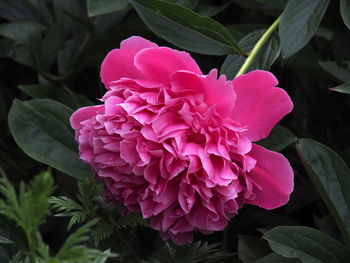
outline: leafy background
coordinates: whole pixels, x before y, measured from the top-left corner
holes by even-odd
[[[350,261],[350,135],[349,113],[350,109],[350,0],[340,0],[157,0],[0,0],[0,86],[0,163],[2,178],[0,182],[0,262],[142,262],[147,263],[172,262],[242,262],[273,263],[304,262],[346,263]],[[288,205],[270,212],[247,204],[224,231],[207,236],[197,234],[194,244],[179,247],[160,239],[157,232],[147,227],[147,222],[135,214],[123,214],[123,208],[103,202],[100,196],[103,187],[95,183],[87,165],[80,162],[73,133],[68,122],[70,114],[79,107],[96,104],[105,90],[99,79],[99,65],[108,51],[119,46],[120,41],[132,35],[139,35],[157,43],[190,52],[206,74],[213,67],[232,80],[245,60],[246,56],[265,30],[282,14],[278,29],[269,39],[248,69],[271,69],[294,102],[294,110],[260,144],[272,150],[281,151],[290,161],[295,173],[295,189]]]

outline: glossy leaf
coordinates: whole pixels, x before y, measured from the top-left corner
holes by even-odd
[[[288,129],[280,125],[276,125],[272,130],[268,137],[264,139],[259,141],[258,144],[270,150],[279,152],[281,151],[288,146],[297,141],[297,137]]]
[[[340,12],[343,20],[346,26],[350,29],[350,0],[340,0]]]
[[[75,178],[83,178],[91,174],[89,167],[80,160],[77,152],[78,148],[75,142],[73,133],[69,123],[69,119],[72,113],[72,110],[60,103],[47,99],[35,99],[28,101],[15,100],[10,110],[8,119],[10,130],[16,142],[23,151],[31,157],[36,160],[51,166]]]
[[[276,253],[289,258],[297,258],[303,263],[346,263],[350,257],[350,250],[339,242],[326,234],[313,228],[297,226],[284,226],[282,227],[277,227],[265,233],[263,237],[267,240],[272,250]]]
[[[282,50],[282,54],[283,58],[289,57],[297,52],[307,44],[312,37],[316,31],[324,15],[329,4],[330,0],[289,0],[284,10],[279,27],[279,32],[281,39]]]
[[[336,78],[343,82],[345,82],[350,81],[350,70],[346,69],[349,68],[350,64],[349,62],[343,62],[346,67],[347,65],[347,68],[339,66],[335,61],[328,61],[324,62],[319,62],[320,65],[322,69]]]
[[[341,85],[331,88],[330,89],[330,90],[346,94],[350,94],[350,81],[347,82]]]
[[[130,1],[145,24],[156,34],[173,44],[181,48],[191,51],[203,54],[218,55],[223,55],[237,52],[241,52],[239,47],[228,30],[221,24],[210,18],[201,16],[187,8],[171,3],[159,0],[132,0]]]
[[[126,0],[87,0],[87,6],[88,14],[90,17],[109,13],[121,10],[122,9],[126,8],[130,1]]]
[[[248,72],[252,70],[259,69],[268,70],[280,54],[280,46],[279,39],[277,34],[273,34],[258,54],[249,69]],[[228,55],[223,64],[220,72],[225,75],[229,79],[233,79],[243,64],[246,58],[235,54],[231,55]],[[263,34],[266,30],[256,30],[245,37],[238,43],[244,52],[249,53],[259,39]]]
[[[349,193],[350,185],[350,169],[338,154],[326,146],[311,139],[301,139],[297,144],[297,150],[303,164],[318,193],[334,217],[345,239],[350,242],[350,191]]]

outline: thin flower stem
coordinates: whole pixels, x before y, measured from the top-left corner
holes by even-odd
[[[236,77],[243,74],[247,71],[257,55],[261,49],[275,30],[276,30],[281,19],[281,16],[279,16],[275,21],[266,31],[259,40],[254,46],[250,53],[248,57],[238,72],[236,76]]]

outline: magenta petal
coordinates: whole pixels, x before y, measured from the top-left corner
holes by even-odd
[[[165,47],[161,47],[159,48],[153,48],[145,49],[138,53],[135,57],[135,64],[138,70],[144,74],[150,80],[166,83],[170,82],[170,78],[173,73],[180,70],[186,70],[201,75],[202,73],[199,67],[196,63],[188,53],[183,51],[179,51]]]
[[[137,70],[134,64],[134,58],[137,53],[142,50],[146,48],[150,48],[157,47],[156,44],[138,36],[133,36],[121,42],[120,49],[115,49],[109,52],[106,57],[102,63],[101,68],[101,78],[107,89],[109,90],[110,82],[118,80],[123,77],[134,78],[143,78],[143,74]]]
[[[92,106],[84,107],[79,109],[71,115],[70,122],[73,129],[78,130],[82,127],[81,123],[82,121],[90,119],[91,117],[95,116],[99,113],[103,113],[105,108],[105,106],[103,105],[95,105],[97,106]]]
[[[231,115],[232,119],[247,127],[248,130],[245,133],[251,141],[256,141],[261,139],[267,137],[274,125],[293,109],[293,105],[291,100],[286,92],[282,89],[275,87],[278,83],[278,82],[274,75],[266,71],[256,70],[238,77],[233,80],[233,84],[237,97],[236,103]]]
[[[222,76],[217,80],[217,70],[213,70],[206,76],[198,75],[191,72],[185,71],[179,71],[173,74],[172,79],[172,89],[177,92],[192,92],[202,94],[204,95],[204,100],[208,106],[215,105],[218,113],[223,117],[227,116],[232,110],[234,106],[236,98],[236,95],[233,89],[232,83],[226,80],[224,76]]]
[[[281,206],[285,204],[289,201],[290,195],[293,190],[294,185],[293,180],[293,171],[287,159],[282,154],[268,150],[260,146],[253,144],[252,151],[248,154],[257,161],[257,162],[254,168],[249,174],[249,176],[254,182],[257,185],[253,191],[255,198],[254,200],[247,200],[246,203],[252,204],[267,209],[273,209]]]

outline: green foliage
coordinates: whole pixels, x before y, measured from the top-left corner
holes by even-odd
[[[276,125],[272,130],[268,137],[264,139],[259,141],[258,144],[270,150],[279,152],[297,141],[297,138],[291,131],[284,127],[280,125]]]
[[[115,234],[119,235],[119,229],[133,228],[139,225],[148,226],[147,222],[138,214],[134,213],[129,213],[122,216],[120,214],[120,208],[115,207],[115,205],[108,203],[100,197],[102,189],[100,184],[98,184],[92,179],[86,179],[78,182],[79,193],[77,196],[78,202],[64,196],[58,197],[51,197],[49,201],[54,209],[58,212],[55,216],[62,217],[70,217],[70,219],[67,227],[68,231],[73,225],[84,222],[87,220],[97,220],[98,222],[91,233],[91,235],[94,241],[96,247],[99,243]]]
[[[330,88],[330,90],[335,91],[346,94],[350,94],[350,81],[346,82],[342,84],[332,88]]]
[[[206,243],[199,242],[195,242],[190,247],[189,245],[175,248],[171,247],[168,243],[154,255],[153,260],[159,260],[158,262],[166,263],[199,263],[203,262],[210,263],[218,263],[227,258],[231,257],[232,255],[228,253],[223,252],[218,249],[219,244],[214,244],[210,245]],[[158,261],[154,261],[152,262],[156,262]]]
[[[18,196],[14,188],[5,176],[0,179],[0,193],[4,196],[4,200],[0,200],[0,214],[16,222],[19,227],[23,230],[26,235],[29,248],[33,253],[36,240],[35,239],[38,227],[42,224],[49,210],[48,198],[51,194],[53,190],[53,181],[49,172],[45,172],[34,178],[31,183],[30,187],[26,188],[23,182],[20,185]]]
[[[241,49],[236,43],[229,31],[221,24],[210,18],[201,16],[184,7],[175,4],[160,0],[130,0],[132,4],[146,25],[156,34],[170,42],[182,48],[195,52],[203,54],[219,55],[223,55],[235,52],[242,53]]]
[[[348,243],[350,243],[350,191],[349,193],[350,185],[350,170],[349,168],[339,155],[326,146],[313,140],[307,139],[301,139],[297,144],[297,149],[304,166],[306,169],[318,193],[325,203],[337,222],[339,227]]]
[[[274,34],[273,35],[258,54],[254,60],[248,71],[256,69],[261,69],[268,70],[280,54],[280,44],[278,35]],[[241,56],[234,54],[232,55],[228,55],[222,65],[220,70],[221,74],[226,75],[228,79],[233,79],[236,75],[243,64],[245,60],[245,58]],[[266,30],[257,30],[247,35],[239,42],[239,46],[241,47],[244,52],[249,53],[252,49],[255,44],[265,31]]]
[[[239,259],[244,263],[247,263],[254,262],[270,253],[271,250],[269,248],[267,242],[259,238],[252,236],[239,235],[238,248],[237,247]]]
[[[36,99],[24,102],[17,100],[13,103],[8,117],[10,129],[13,136],[17,143],[25,153],[34,159],[49,165],[63,172],[76,178],[83,178],[91,174],[89,167],[80,160],[77,151],[77,149],[73,134],[70,127],[69,120],[72,110],[60,103],[47,99]]]
[[[341,263],[346,262],[350,257],[350,250],[339,242],[322,232],[311,228],[295,226],[296,227],[278,227],[264,234],[264,238],[268,241],[271,248],[274,252],[289,258],[296,258],[305,263],[330,263],[328,262]]]
[[[107,258],[117,256],[108,250],[103,252],[94,248],[90,248],[84,245],[90,238],[88,234],[91,230],[92,226],[96,224],[97,220],[93,220],[88,222],[79,228],[68,237],[54,257],[50,252],[50,247],[44,243],[38,229],[40,225],[44,223],[46,217],[49,213],[49,198],[54,188],[52,174],[48,171],[42,173],[34,178],[28,187],[21,181],[18,194],[7,178],[3,176],[0,180],[0,193],[4,196],[4,200],[0,200],[0,214],[15,222],[25,234],[28,247],[28,252],[21,251],[17,252],[12,258],[10,262],[17,262],[56,263],[74,263],[87,262],[91,263],[104,262]],[[0,237],[0,243],[5,244],[14,243],[5,237]]]
[[[88,0],[87,3],[87,7],[88,15],[92,17],[93,16],[95,16],[113,12],[126,8],[130,1],[126,0],[120,0],[116,1],[112,0]]]
[[[3,176],[0,183],[0,262],[24,263],[122,262],[129,263],[244,262],[266,263],[337,262],[344,263],[349,261],[349,249],[341,244],[344,240],[349,242],[349,167],[350,153],[349,97],[343,93],[349,94],[350,68],[349,1],[308,0],[166,0],[20,0],[0,0],[0,72],[2,79],[0,95],[0,171]],[[126,213],[121,206],[106,202],[101,196],[103,186],[92,178],[90,168],[79,160],[77,146],[68,120],[74,109],[98,102],[105,90],[99,79],[99,65],[109,50],[117,48],[121,40],[137,34],[159,44],[194,52],[193,56],[205,74],[212,68],[221,68],[221,73],[232,80],[247,59],[242,53],[249,54],[268,26],[282,14],[280,26],[264,44],[248,70],[260,69],[271,70],[295,103],[293,112],[274,128],[268,137],[256,143],[274,151],[282,151],[290,161],[295,172],[295,189],[288,204],[277,211],[267,211],[249,206],[242,208],[226,229],[225,234],[217,233],[204,237],[195,233],[195,243],[181,247],[161,241],[156,232],[147,228],[147,222],[136,213]],[[4,176],[4,169],[13,182],[28,181],[39,171],[51,168],[57,184],[55,197],[49,197],[53,190],[53,181],[49,171],[34,178],[30,184],[20,183],[18,191]],[[67,228],[71,233],[67,238],[65,219],[59,218],[46,220],[51,205],[57,217],[67,217]],[[264,232],[270,248],[259,237],[258,231]],[[296,227],[274,227],[282,225],[308,225],[314,228]],[[297,152],[291,146],[297,141]],[[212,244],[223,241],[222,247]],[[315,229],[331,234],[333,238]],[[312,194],[313,186],[318,192]],[[243,236],[244,232],[254,236]]]
[[[282,55],[284,58],[289,57],[297,52],[307,44],[314,34],[319,26],[329,4],[330,0],[315,0],[311,1],[307,0],[289,0],[284,10],[279,28],[279,33],[281,38],[282,50]]]

